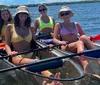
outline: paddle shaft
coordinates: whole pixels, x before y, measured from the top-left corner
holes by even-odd
[[[51,36],[51,34],[46,34],[44,35],[38,36],[37,39],[39,39],[49,36]]]
[[[29,63],[22,65],[18,66],[5,69],[0,70],[0,73],[13,70],[18,69],[29,66],[34,65],[38,65],[39,64],[48,62],[60,59],[69,58],[71,58],[75,56],[79,56],[85,54],[93,52],[100,51],[100,49],[94,49],[92,50],[88,50],[81,53],[78,53],[69,55],[65,55],[61,57],[54,57],[41,60],[40,60],[36,62]]]
[[[59,46],[61,46],[61,44],[56,44],[58,45],[55,45],[51,47],[47,46],[43,48],[39,48],[26,51],[17,53],[18,54],[4,56],[1,52],[0,55],[1,55],[0,59],[12,57],[17,55],[26,54],[32,52],[41,51],[39,50],[44,50],[52,48]],[[3,56],[3,57],[2,58],[2,56]]]

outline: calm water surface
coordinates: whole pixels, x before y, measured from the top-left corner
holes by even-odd
[[[48,15],[49,15],[53,17],[54,17],[54,18],[56,22],[60,22],[61,20],[61,19],[57,17],[57,15],[59,11],[60,7],[66,5],[64,6],[69,6],[72,10],[74,12],[74,16],[72,18],[73,21],[76,21],[80,23],[81,25],[81,26],[87,35],[94,35],[99,34],[100,30],[99,32],[100,28],[100,4],[99,2],[97,3],[90,3],[76,4],[66,4],[62,5],[48,6]],[[37,7],[31,7],[29,8],[31,15],[33,23],[34,21],[37,17],[39,17],[40,14],[39,13],[37,10]],[[12,14],[16,13],[15,12],[15,9],[11,9]]]

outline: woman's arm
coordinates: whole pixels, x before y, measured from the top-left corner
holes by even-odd
[[[8,24],[7,27],[5,38],[5,48],[7,53],[10,54],[11,52],[11,47],[10,49],[11,41],[11,31],[12,25],[10,24]]]
[[[54,30],[53,41],[58,44],[60,44],[60,40],[58,38],[60,34],[60,24],[58,23],[56,24],[55,25]]]
[[[55,21],[53,17],[51,17],[53,21],[54,26],[53,28],[54,30],[55,25]]]
[[[39,24],[38,17],[34,22],[34,30],[35,34],[38,28],[39,30]]]
[[[33,26],[31,26],[30,29],[32,33],[32,37],[34,41],[35,39],[35,27]]]
[[[75,22],[76,25],[78,29],[78,33],[81,35],[85,35],[85,33],[81,27],[79,23]]]

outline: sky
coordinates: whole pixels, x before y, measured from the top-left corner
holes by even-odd
[[[63,2],[67,1],[65,2],[69,1],[67,2],[76,1],[82,1],[80,0],[0,0],[0,5],[9,5],[7,6],[12,5],[19,5],[32,4],[36,4],[45,3],[58,2]]]

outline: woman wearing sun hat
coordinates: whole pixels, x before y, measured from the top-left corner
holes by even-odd
[[[68,7],[67,6],[63,6],[62,8],[61,6],[60,12],[59,10],[58,16],[61,20],[62,19],[63,22],[59,23],[56,24],[54,30],[54,35],[53,39],[55,43],[62,44],[63,44],[61,47],[62,50],[71,51],[69,52],[78,53],[83,52],[85,48],[89,49],[93,49],[94,47],[94,45],[93,44],[85,34],[80,25],[78,22],[73,22],[72,23],[71,18],[74,14],[72,10]],[[58,37],[60,34],[61,40],[58,39]],[[80,34],[80,38],[78,38],[78,34]],[[82,60],[83,60],[83,58],[79,58]],[[65,43],[67,42],[68,44]]]
[[[30,50],[31,49],[30,47],[30,43],[33,37],[32,31],[31,28],[32,30],[31,23],[31,19],[29,15],[28,8],[25,6],[19,6],[16,10],[16,12],[14,16],[14,24],[8,24],[7,29],[6,36],[6,40],[5,38],[6,43],[5,47],[8,54],[11,54],[19,52],[26,50]],[[21,54],[20,57],[14,57],[12,58],[12,62],[17,65],[20,64],[24,64],[26,62],[25,59],[21,60],[19,59],[23,59],[22,58]],[[23,57],[27,56],[25,57],[28,58],[32,56],[32,54],[27,55],[23,55],[25,56]],[[12,42],[13,50],[15,51],[12,51],[10,47],[10,46]]]
[[[26,50],[31,50],[31,44],[32,38],[34,41],[33,27],[31,25],[31,19],[29,13],[28,7],[24,6],[19,6],[16,10],[16,12],[14,16],[14,24],[9,24],[7,27],[6,37],[5,42],[6,43],[5,46],[7,54],[10,55],[15,54],[19,52],[28,51]],[[27,54],[18,55],[13,57],[11,58],[13,59],[10,59],[12,63],[16,65],[20,65],[30,62],[34,62],[39,60],[38,58],[33,56],[33,53],[29,53]],[[50,76],[53,74],[47,70],[46,71],[42,71],[41,73],[46,76]],[[50,83],[53,83],[55,83],[53,84],[52,85],[61,85],[63,84],[60,84],[60,82],[56,82],[58,83],[59,84],[55,84],[56,83],[54,80],[53,82]],[[54,75],[54,77],[56,76],[57,77],[61,76],[59,75],[61,74],[58,74]],[[13,50],[11,49],[11,45],[12,43]],[[31,59],[31,57],[33,58],[35,59]]]

